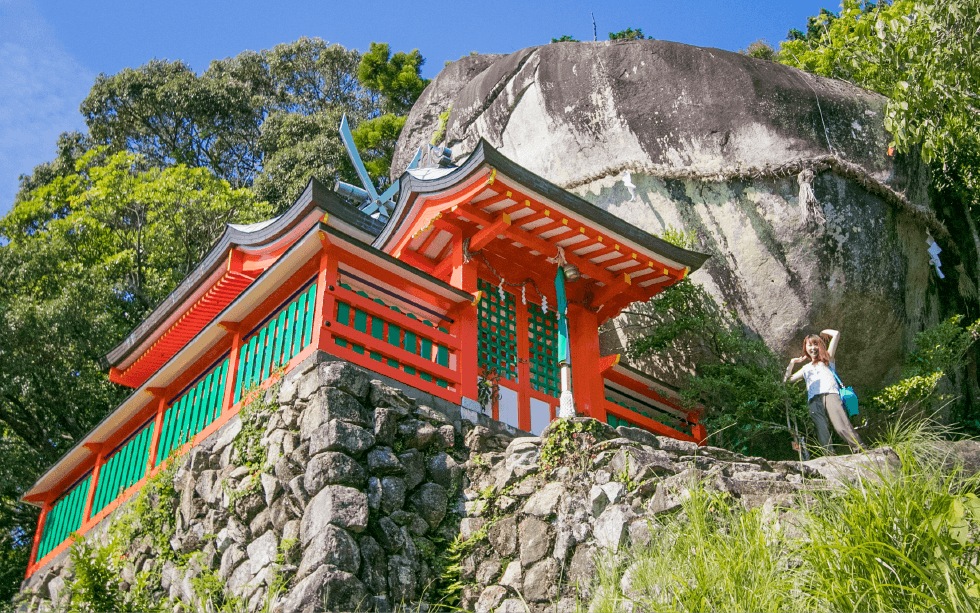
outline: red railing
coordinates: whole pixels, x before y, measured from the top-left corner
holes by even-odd
[[[324,350],[364,367],[454,403],[460,402],[460,378],[457,355],[461,348],[459,337],[451,333],[446,325],[438,326],[411,313],[402,312],[379,298],[372,298],[363,290],[357,290],[346,284],[334,284],[327,288],[332,297],[332,313],[325,313],[324,324],[333,340],[332,345],[322,346]]]

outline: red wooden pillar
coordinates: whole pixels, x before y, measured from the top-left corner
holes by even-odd
[[[335,309],[334,290],[336,284],[338,263],[334,250],[331,246],[325,233],[320,232],[320,238],[323,248],[320,254],[320,261],[317,284],[313,325],[313,344],[320,350],[329,351],[332,335],[329,330],[332,324]]]
[[[699,445],[704,445],[707,437],[707,433],[706,429],[704,425],[700,423],[696,423],[692,428],[692,436]]]
[[[576,404],[576,410],[579,414],[592,417],[605,423],[607,419],[604,404],[604,389],[600,361],[598,315],[577,304],[569,304],[567,312],[574,397]]]
[[[529,360],[530,348],[528,316],[528,310],[521,300],[517,300],[515,305],[517,358],[518,410],[518,427],[527,432],[531,432],[530,401],[530,369]]]
[[[460,395],[476,403],[479,397],[478,386],[479,369],[478,360],[478,302],[476,298],[478,283],[476,260],[465,261],[462,245],[463,239],[461,234],[456,234],[454,238],[455,244],[451,254],[452,264],[451,285],[474,296],[473,303],[460,305],[453,313],[455,333],[460,342],[460,349],[457,355],[457,366],[460,378]]]
[[[165,413],[167,408],[166,395],[166,388],[146,388],[157,401],[157,408],[155,417],[154,428],[150,446],[149,455],[147,462],[146,474],[149,474],[154,467],[159,450],[159,443],[161,439]]]
[[[53,506],[53,499],[49,499],[44,501],[38,523],[34,539],[33,540],[32,549],[27,567],[25,578],[31,576],[32,568],[37,561],[37,555],[39,547],[44,531],[45,524],[47,517]]]
[[[228,332],[233,334],[232,347],[229,356],[229,367],[225,382],[226,385],[223,396],[221,413],[222,415],[231,409],[234,403],[234,394],[239,363],[239,356],[241,348],[243,335],[239,322],[231,322],[223,321],[218,324]]]
[[[86,497],[86,501],[83,510],[81,525],[85,525],[90,520],[96,491],[101,469],[105,460],[106,445],[101,443],[89,443],[84,446],[89,450],[94,453],[96,458]]]

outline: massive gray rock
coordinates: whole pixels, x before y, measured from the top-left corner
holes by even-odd
[[[418,147],[439,131],[441,114],[450,111],[441,143],[458,163],[475,148],[481,138],[524,167],[650,233],[661,234],[670,227],[696,232],[696,249],[713,256],[693,278],[787,358],[798,354],[804,333],[830,327],[843,331],[837,368],[858,391],[879,387],[898,375],[903,350],[909,349],[915,333],[965,302],[976,303],[974,231],[965,228],[957,247],[930,200],[928,172],[917,156],[888,156],[889,135],[883,127],[885,98],[843,82],[814,76],[789,67],[726,51],[651,40],[548,44],[503,55],[466,57],[448,66],[425,90],[408,117],[392,163],[392,177],[402,172]],[[812,187],[826,223],[801,225],[798,174],[806,168],[816,172]],[[619,352],[629,341],[630,325],[609,326],[602,337],[604,352]],[[941,244],[944,280],[938,278],[927,253],[927,230]],[[968,227],[961,210],[939,211],[949,228]],[[674,369],[646,365],[668,380]]]

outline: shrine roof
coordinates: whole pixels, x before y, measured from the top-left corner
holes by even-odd
[[[383,227],[381,222],[366,215],[313,178],[293,205],[280,216],[254,224],[228,224],[224,232],[194,270],[118,345],[107,354],[106,359],[114,369],[115,381],[129,385],[137,385],[184,345],[218,313],[242,293],[293,242],[315,221],[327,216],[329,225],[363,242],[370,243]],[[248,261],[242,271],[231,270],[229,250],[239,250]],[[126,371],[143,359],[139,373]]]
[[[680,267],[685,267],[692,271],[698,269],[710,256],[678,247],[646,232],[576,195],[552,183],[512,161],[481,138],[474,152],[458,167],[447,169],[422,169],[405,172],[401,178],[401,189],[398,203],[388,222],[373,244],[383,250],[390,246],[397,235],[409,221],[414,203],[418,197],[450,190],[487,168],[495,170],[548,203],[565,209],[570,214],[588,221],[596,227],[607,230],[627,241],[647,250],[658,253]]]

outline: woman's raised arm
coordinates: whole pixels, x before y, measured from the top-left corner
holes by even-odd
[[[806,361],[809,359],[806,355],[801,357],[793,358],[788,365],[784,379],[784,382],[789,382],[793,383],[803,378],[803,369],[801,369],[794,374],[792,372],[795,365]]]
[[[831,359],[835,359],[835,356],[840,337],[840,332],[832,329],[826,329],[821,332],[822,336],[824,334],[829,335],[831,339],[827,347],[827,351]]]

